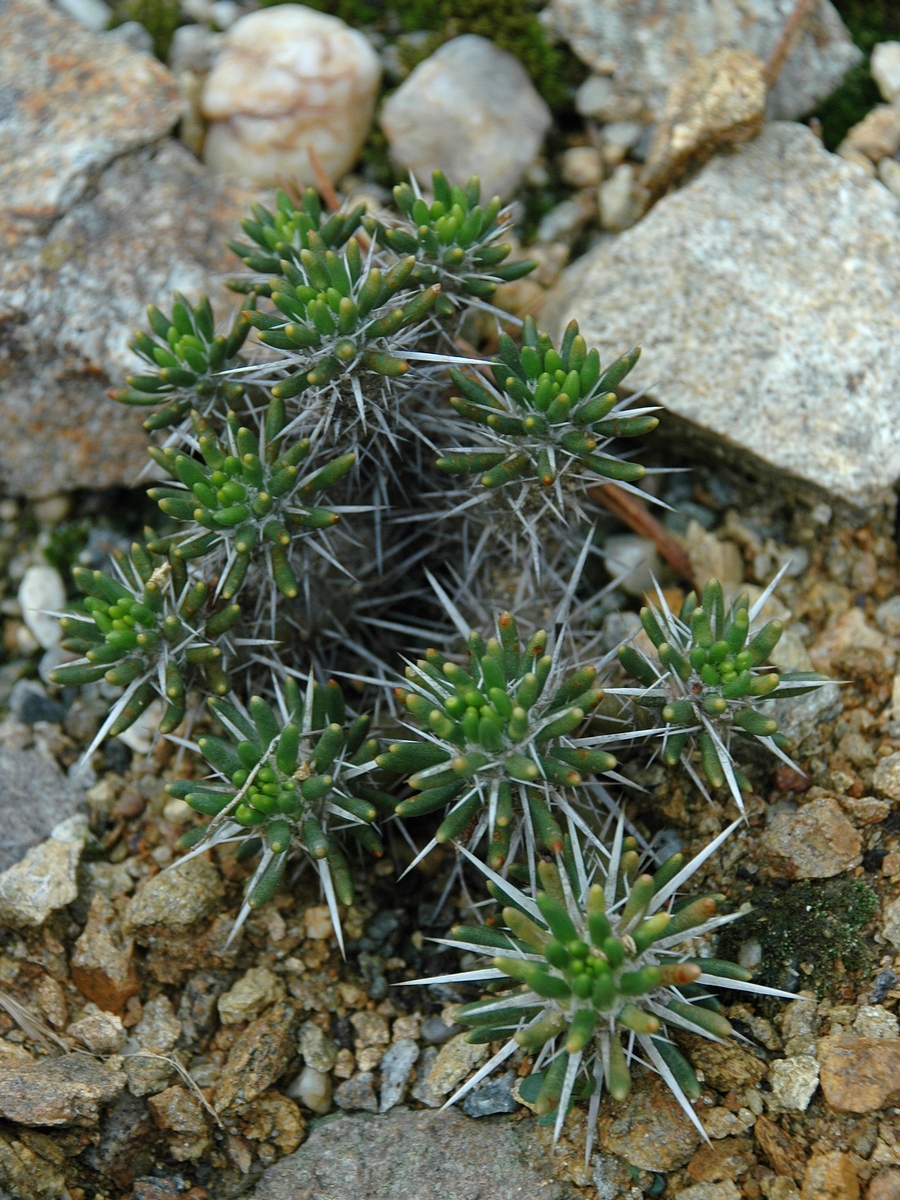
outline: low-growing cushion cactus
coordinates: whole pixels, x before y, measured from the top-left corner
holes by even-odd
[[[728,786],[740,805],[742,791],[750,790],[750,782],[733,761],[732,746],[743,737],[756,740],[783,757],[789,743],[778,731],[778,720],[762,707],[765,701],[803,695],[827,682],[826,674],[799,672],[780,673],[764,665],[783,633],[782,621],[772,620],[753,633],[751,625],[765,598],[751,608],[747,594],[739,596],[726,612],[723,589],[716,579],[709,580],[699,600],[695,592],[688,593],[676,618],[660,593],[660,605],[641,609],[643,629],[657,652],[654,657],[629,644],[618,649],[620,664],[643,687],[610,690],[633,696],[636,704],[659,711],[666,726],[663,738],[663,759],[672,766],[681,760],[691,771],[690,750],[697,744],[704,777],[713,788]]]
[[[167,702],[159,732],[172,733],[185,718],[188,688],[202,679],[213,695],[224,695],[231,688],[226,669],[235,652],[230,633],[241,617],[240,607],[217,599],[206,581],[190,574],[184,561],[153,554],[143,545],[135,543],[130,556],[118,555],[116,576],[76,566],[73,572],[76,584],[85,596],[82,607],[61,618],[64,635],[62,648],[85,657],[54,669],[50,678],[59,685],[92,683],[101,679],[124,689],[93,743],[107,735],[116,736],[134,723],[158,695]]]
[[[417,259],[413,279],[422,286],[441,284],[442,292],[438,302],[439,310],[449,315],[462,297],[485,299],[493,295],[499,284],[519,279],[531,272],[537,264],[529,259],[506,263],[512,247],[501,241],[509,216],[499,197],[494,197],[482,208],[480,201],[480,180],[473,176],[464,188],[449,184],[443,172],[435,170],[432,177],[433,200],[430,204],[422,197],[415,183],[397,185],[392,193],[401,215],[393,220],[369,220],[367,225],[381,245],[400,256],[411,255]]]
[[[218,592],[226,600],[232,599],[242,586],[254,557],[263,558],[267,576],[282,595],[291,598],[300,590],[290,558],[291,545],[302,535],[331,527],[339,518],[338,512],[311,503],[320,493],[343,478],[352,468],[356,457],[351,453],[337,457],[305,476],[300,471],[312,449],[309,439],[299,439],[285,447],[283,433],[287,421],[283,401],[271,400],[259,431],[245,427],[233,412],[227,415],[224,439],[218,437],[208,421],[196,412],[190,414],[202,461],[169,447],[149,449],[153,458],[181,487],[159,486],[148,491],[164,513],[189,527],[185,532],[151,542],[151,549],[188,560],[217,554],[222,577]]]
[[[506,612],[497,619],[496,636],[487,639],[472,631],[466,668],[431,648],[422,659],[405,668],[409,687],[396,689],[399,700],[421,730],[420,740],[394,743],[377,761],[384,769],[410,774],[408,782],[418,794],[400,802],[395,809],[399,816],[414,817],[449,808],[436,836],[438,842],[460,839],[468,832],[474,845],[486,831],[490,840],[490,861],[498,866],[508,859],[513,834],[519,844],[523,819],[531,832],[527,841],[533,848],[533,834],[553,852],[562,849],[564,835],[551,809],[569,806],[562,793],[583,783],[585,776],[614,769],[616,758],[601,746],[610,738],[583,734],[587,717],[603,697],[594,665],[565,670],[559,653],[549,654],[546,631],[538,630],[523,648],[515,619]]]
[[[603,368],[596,349],[589,350],[574,321],[568,325],[558,351],[529,316],[525,321],[520,349],[506,333],[500,337],[499,357],[492,362],[493,387],[484,377],[473,378],[454,368],[450,373],[458,393],[449,400],[468,434],[467,444],[455,447],[436,460],[439,469],[454,476],[477,473],[486,504],[497,495],[526,535],[534,555],[538,558],[544,518],[565,522],[584,518],[581,502],[586,486],[614,480],[627,485],[644,477],[644,466],[610,451],[614,439],[639,436],[652,431],[659,422],[652,409],[627,409],[613,391],[637,362],[639,350],[630,351]],[[493,506],[486,511],[486,520],[497,521]]]
[[[380,816],[413,845],[403,819],[421,818],[426,835],[408,870],[440,842],[458,855],[447,884],[464,877],[474,922],[492,901],[467,889],[480,869],[500,914],[456,930],[445,944],[495,961],[430,981],[487,985],[487,994],[457,1011],[472,1041],[501,1045],[459,1095],[516,1052],[535,1056],[521,1093],[559,1133],[572,1099],[591,1094],[589,1128],[595,1127],[601,1089],[624,1098],[636,1061],[661,1073],[693,1121],[698,1078],[676,1044],[682,1030],[723,1039],[730,1029],[708,989],[717,984],[764,994],[741,968],[717,961],[704,939],[730,917],[717,915],[720,895],[680,896],[691,874],[723,843],[727,829],[686,865],[677,856],[642,875],[638,847],[626,838],[613,748],[626,745],[684,766],[703,790],[692,760],[697,749],[706,780],[740,798],[745,779],[730,757],[742,738],[786,757],[772,702],[816,688],[824,678],[765,668],[782,627],[753,625],[777,579],[752,607],[743,596],[728,608],[714,580],[673,615],[664,599],[642,611],[643,632],[618,654],[634,685],[611,689],[627,701],[614,716],[601,701],[600,674],[616,651],[598,659],[582,617],[600,603],[590,565],[589,490],[612,482],[633,492],[645,469],[621,446],[657,425],[653,409],[617,395],[638,357],[635,349],[604,365],[572,323],[557,346],[528,319],[517,342],[490,298],[497,284],[528,272],[531,263],[509,262],[500,202],[481,203],[477,181],[455,188],[436,172],[433,201],[404,184],[394,192],[400,213],[362,224],[363,206],[327,214],[310,191],[296,202],[280,191],[273,212],[256,205],[235,248],[247,271],[229,285],[244,298],[243,312],[219,335],[208,300],[193,306],[177,294],[170,317],[151,307],[150,328],[132,342],[144,365],[117,398],[150,409],[151,456],[168,478],[150,489],[166,521],[108,571],[74,570],[84,601],[63,618],[65,652],[82,656],[55,669],[56,683],[119,689],[95,741],[122,731],[160,697],[165,709],[157,729],[180,747],[176,778],[167,787],[203,818],[184,832],[179,846],[191,856],[233,842],[250,871],[234,931],[285,882],[293,855],[314,864],[339,940],[341,908],[354,900],[350,851],[381,855]],[[368,687],[387,685],[393,646],[436,645],[409,663],[396,705],[370,730],[369,716],[346,712],[342,690],[322,672],[351,681],[364,711]],[[483,598],[499,591],[503,608],[540,614],[523,637],[508,611],[489,635],[469,634],[468,657],[452,655],[448,622],[464,636],[494,610]],[[463,327],[498,353],[485,361],[459,336]]]
[[[274,285],[270,277],[283,274],[282,263],[286,261],[296,266],[300,264],[300,252],[310,248],[310,234],[315,234],[321,244],[333,250],[343,246],[357,229],[365,210],[365,204],[359,204],[351,210],[324,214],[316,191],[308,187],[301,198],[298,207],[282,188],[277,190],[274,214],[259,203],[252,204],[252,217],[242,220],[242,228],[254,245],[232,241],[228,245],[242,260],[249,271],[248,276],[228,281],[233,291],[270,296]]]
[[[200,814],[214,818],[210,824],[190,833],[186,842],[206,847],[224,842],[240,842],[243,858],[261,853],[260,861],[246,887],[242,918],[274,896],[292,852],[306,853],[317,865],[338,936],[340,927],[337,903],[353,903],[352,876],[336,835],[345,828],[368,851],[380,857],[384,848],[372,824],[379,812],[390,811],[394,798],[379,791],[367,776],[379,746],[369,735],[370,719],[365,713],[348,721],[343,693],[334,681],[323,687],[311,680],[304,694],[294,678],[288,675],[277,697],[277,709],[260,697],[252,697],[245,711],[225,699],[211,699],[210,706],[229,736],[201,736],[197,748],[215,772],[213,781],[181,780],[168,785],[169,794],[184,800]]]
[[[480,954],[493,954],[491,971],[480,969],[453,975],[454,982],[489,980],[490,996],[456,1009],[455,1020],[471,1027],[466,1040],[478,1044],[502,1043],[502,1049],[447,1102],[453,1103],[520,1047],[536,1057],[539,1074],[529,1092],[538,1114],[553,1123],[558,1137],[578,1084],[580,1095],[592,1095],[588,1129],[593,1130],[603,1086],[615,1100],[624,1100],[632,1086],[630,1064],[636,1056],[663,1076],[689,1118],[707,1137],[690,1103],[701,1096],[695,1071],[672,1039],[672,1031],[682,1029],[716,1041],[729,1037],[731,1026],[708,988],[718,986],[769,995],[791,995],[753,984],[748,970],[697,951],[697,939],[735,917],[717,915],[721,894],[676,900],[677,891],[736,827],[735,821],[689,864],[677,853],[651,874],[639,874],[640,857],[633,839],[624,838],[621,821],[600,883],[589,883],[588,871],[544,861],[538,864],[540,887],[532,897],[483,867],[491,894],[504,907],[496,924],[454,927],[446,944]]]
[[[150,366],[151,371],[127,377],[127,387],[109,392],[111,398],[128,405],[161,407],[144,422],[145,429],[152,431],[179,425],[193,408],[207,414],[221,400],[227,409],[244,394],[243,385],[227,373],[241,364],[239,355],[251,327],[246,314],[236,320],[227,334],[216,334],[213,310],[206,296],[193,309],[182,295],[175,293],[171,318],[152,305],[147,307],[148,319],[155,338],[142,331],[135,333],[129,347]]]
[[[440,290],[438,286],[402,295],[416,264],[412,256],[400,260],[384,272],[367,262],[357,240],[352,237],[339,253],[328,249],[321,238],[311,232],[308,237],[310,248],[299,251],[299,265],[282,262],[283,277],[273,282],[271,300],[275,313],[250,310],[244,316],[259,332],[259,342],[282,353],[262,369],[266,378],[276,372],[271,394],[280,399],[292,398],[309,388],[317,389],[366,372],[392,379],[406,372],[408,365],[399,353],[398,335],[425,317]],[[336,418],[331,413],[326,424]]]

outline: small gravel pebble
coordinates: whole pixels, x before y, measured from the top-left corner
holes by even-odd
[[[894,946],[900,949],[900,897],[885,906],[882,915],[882,933]]]
[[[820,1050],[820,1081],[825,1099],[830,1107],[838,1112],[861,1113],[875,1112],[884,1107],[897,1092],[900,1078],[900,1038],[875,1038],[847,1035],[834,1039],[828,1039]]]
[[[742,1193],[731,1179],[717,1182],[701,1182],[678,1192],[678,1200],[742,1200]]]
[[[895,986],[898,978],[895,972],[889,968],[883,968],[875,977],[870,993],[870,998],[873,1003],[877,1004],[881,1002]]]
[[[240,1111],[260,1097],[289,1066],[294,1050],[295,1010],[289,1002],[282,1000],[272,1005],[246,1028],[233,1045],[216,1088],[214,1106],[220,1113],[229,1110]]]
[[[344,1082],[335,1090],[334,1101],[337,1106],[343,1109],[368,1111],[375,1113],[379,1111],[379,1103],[374,1088],[374,1072],[359,1072]]]
[[[299,1051],[305,1063],[320,1072],[328,1072],[334,1067],[337,1060],[338,1049],[334,1041],[317,1025],[311,1021],[307,1021],[301,1026],[299,1036]]]
[[[330,1110],[332,1098],[332,1086],[331,1076],[327,1073],[307,1064],[286,1090],[286,1094],[292,1099],[296,1100],[315,1113],[323,1115]]]
[[[654,1077],[645,1077],[636,1081],[627,1105],[615,1106],[601,1117],[598,1125],[599,1145],[603,1151],[621,1156],[638,1168],[656,1171],[668,1171],[686,1164],[700,1145],[701,1135],[685,1115],[665,1083]]]
[[[488,1056],[488,1045],[473,1045],[465,1041],[466,1034],[462,1033],[455,1036],[440,1049],[436,1060],[428,1075],[428,1082],[435,1094],[444,1095],[450,1092]]]
[[[66,605],[66,589],[60,573],[51,565],[34,565],[26,570],[21,582],[17,597],[25,624],[40,646],[45,649],[51,649],[59,645],[62,635],[59,619],[49,614],[64,609]]]
[[[402,1100],[412,1069],[419,1057],[419,1045],[411,1039],[402,1039],[393,1044],[380,1060],[381,1086],[379,1111],[383,1113],[388,1111]]]
[[[894,753],[880,760],[875,770],[873,778],[873,786],[878,793],[893,801],[900,801],[900,753]]]
[[[860,1036],[882,1038],[897,1038],[900,1033],[900,1021],[896,1015],[879,1004],[861,1005],[853,1025],[854,1032]]]
[[[0,874],[0,922],[14,927],[41,926],[52,912],[72,902],[78,896],[76,874],[84,843],[84,837],[52,837],[29,851],[21,861]]]
[[[849,1154],[839,1151],[829,1151],[824,1153],[814,1154],[808,1161],[802,1189],[803,1200],[858,1200],[860,1193],[857,1171],[853,1158]]]
[[[221,1022],[226,1025],[253,1021],[265,1008],[286,996],[284,982],[265,967],[250,968],[230,989],[218,998],[218,1009]]]
[[[517,1078],[516,1072],[511,1070],[498,1079],[488,1081],[467,1095],[463,1104],[463,1109],[469,1117],[477,1118],[502,1113],[511,1113],[516,1111],[518,1104],[513,1094],[513,1088]]]
[[[70,1024],[66,1031],[69,1036],[76,1038],[93,1054],[108,1055],[117,1053],[126,1035],[120,1017],[102,1010],[90,1002],[85,1013],[78,1021]]]
[[[150,1098],[148,1103],[157,1126],[168,1134],[169,1151],[176,1161],[190,1161],[199,1159],[208,1151],[210,1144],[205,1113],[197,1097],[183,1086],[176,1084]]]
[[[363,1010],[352,1014],[350,1020],[351,1024],[356,1032],[355,1042],[357,1049],[366,1047],[387,1045],[390,1041],[390,1031],[388,1023],[385,1017],[378,1013]]]
[[[768,861],[767,868],[770,874],[782,877],[804,879],[828,878],[853,868],[861,862],[862,841],[859,834],[847,818],[834,798],[827,796],[812,801],[796,812],[777,814],[761,837],[760,846]]]
[[[130,901],[125,912],[125,923],[133,929],[142,929],[157,926],[176,932],[186,931],[218,907],[224,894],[224,888],[218,872],[213,864],[199,857],[184,863],[180,863],[148,880]]]
[[[429,1016],[421,1024],[421,1038],[428,1043],[439,1043],[444,1042],[462,1030],[462,1026],[452,1024],[448,1026],[439,1016]]]
[[[0,1066],[0,1115],[8,1120],[26,1125],[48,1126],[65,1125],[93,1125],[99,1121],[101,1106],[114,1098],[125,1086],[125,1078],[121,1070],[83,1055],[72,1055],[58,1058]]]
[[[434,1065],[438,1055],[438,1049],[433,1046],[426,1046],[422,1052],[417,1065],[417,1078],[410,1092],[411,1097],[431,1108],[441,1107],[443,1101],[442,1097],[435,1092],[428,1081],[429,1074]]]
[[[43,721],[59,724],[65,716],[66,709],[59,701],[48,697],[43,686],[34,680],[20,679],[13,687],[9,697],[10,714],[23,724],[30,725]]]
[[[819,1075],[819,1064],[813,1056],[802,1054],[786,1059],[777,1059],[771,1064],[769,1072],[769,1082],[772,1089],[770,1107],[771,1111],[805,1111],[818,1085]]]
[[[82,994],[109,1012],[120,1013],[130,998],[138,993],[140,985],[134,960],[133,940],[122,933],[120,917],[115,907],[98,888],[91,902],[85,926],[75,944],[70,963],[72,979]]]

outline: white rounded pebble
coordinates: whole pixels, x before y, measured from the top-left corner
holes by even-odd
[[[22,610],[23,619],[28,629],[43,649],[51,649],[59,644],[62,634],[58,618],[47,614],[64,609],[66,602],[65,587],[60,573],[51,565],[36,565],[26,569],[18,593],[18,602]]]
[[[332,1081],[330,1075],[307,1064],[286,1090],[287,1095],[315,1113],[321,1115],[328,1112],[332,1102]]]
[[[508,200],[537,153],[552,120],[550,110],[534,88],[524,68],[516,58],[483,37],[471,33],[448,41],[418,66],[384,105],[380,119],[394,158],[428,187],[433,169],[442,169],[452,184],[464,185],[472,175],[480,176],[483,203],[496,193]]]
[[[654,544],[647,539],[631,534],[622,534],[608,538],[604,547],[607,569],[613,577],[618,577],[618,585],[631,596],[640,597],[653,587],[654,579],[660,575],[661,565]]]
[[[380,77],[380,59],[366,38],[337,18],[298,5],[284,4],[245,15],[231,26],[202,92],[201,112],[210,123],[204,150],[205,161],[215,172],[236,174],[274,186],[282,178],[301,185],[313,184],[315,177],[308,150],[311,146],[332,182],[344,174],[354,163],[370,128]]]
[[[870,64],[871,73],[884,100],[889,103],[895,103],[900,97],[900,42],[891,41],[877,44],[872,52]]]

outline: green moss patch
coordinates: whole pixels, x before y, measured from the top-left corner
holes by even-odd
[[[831,995],[836,981],[844,972],[861,973],[867,970],[870,958],[862,932],[876,912],[878,901],[872,890],[857,879],[839,879],[763,883],[741,899],[749,899],[754,909],[746,917],[725,928],[719,937],[718,953],[723,957],[738,957],[742,944],[758,941],[762,951],[760,964],[754,973],[754,981],[767,986],[792,990],[798,986],[814,988],[819,996]]]

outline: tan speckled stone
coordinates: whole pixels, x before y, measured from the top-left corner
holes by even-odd
[[[845,1035],[833,1041],[829,1039],[820,1049],[820,1083],[825,1099],[831,1108],[839,1112],[866,1113],[878,1111],[894,1100],[900,1092],[900,1038],[876,1038]]]
[[[606,84],[603,110],[596,115],[603,122],[634,115],[653,122],[660,118],[670,84],[701,58],[724,46],[743,46],[767,61],[795,5],[794,0],[755,0],[751,3],[701,3],[691,0],[552,0],[546,14],[577,55],[598,74],[592,78]],[[803,24],[769,98],[769,117],[797,119],[811,111],[840,84],[846,71],[862,57],[830,0],[817,0],[814,13]]]
[[[641,343],[643,355],[628,380],[634,390],[649,387],[653,398],[682,420],[681,432],[715,444],[716,450],[784,484],[793,480],[862,508],[885,501],[900,474],[900,425],[896,418],[896,381],[900,374],[900,201],[881,184],[824,149],[808,128],[798,124],[774,123],[755,141],[710,162],[688,186],[663,198],[637,226],[592,251],[566,271],[548,298],[543,322],[554,335],[574,316],[589,345],[596,345],[604,359]]]
[[[802,879],[829,878],[855,867],[861,862],[862,842],[860,835],[844,814],[834,797],[826,796],[812,801],[794,813],[777,814],[760,839],[760,848],[765,860],[765,872],[778,877]]]
[[[598,1129],[600,1147],[607,1153],[619,1155],[641,1169],[660,1171],[673,1170],[689,1161],[700,1144],[701,1136],[689,1120],[664,1082],[658,1078],[645,1076],[637,1080],[630,1096],[625,1102],[612,1104],[609,1114],[600,1117]]]
[[[808,1162],[802,1190],[802,1200],[858,1200],[860,1192],[856,1169],[851,1155],[838,1151],[830,1151],[823,1154],[813,1155]]]
[[[641,176],[641,183],[655,194],[659,194],[693,165],[699,165],[720,148],[749,140],[759,132],[763,123],[767,93],[764,64],[751,50],[723,47],[696,62],[672,87]]]

